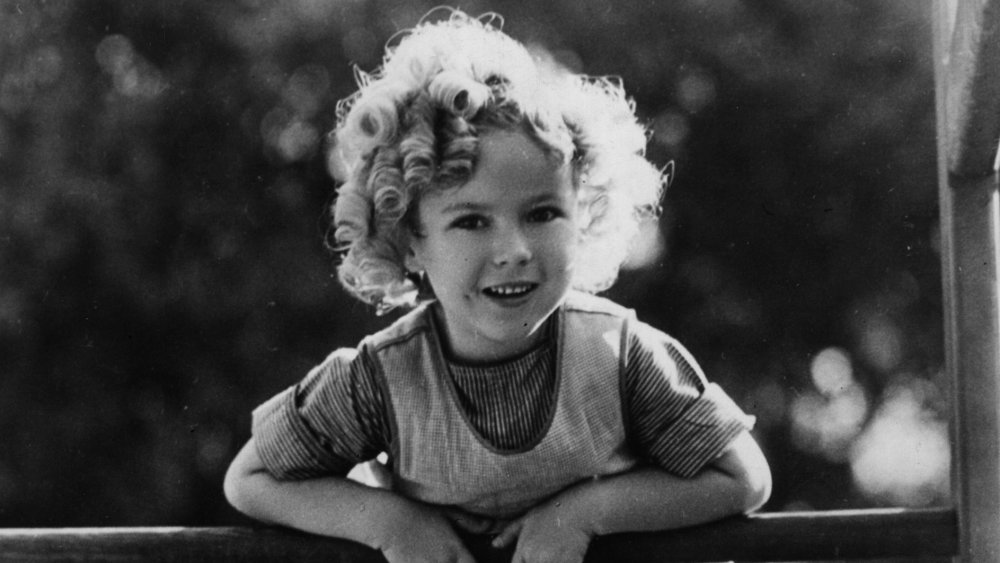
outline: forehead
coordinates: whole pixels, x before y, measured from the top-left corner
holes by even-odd
[[[519,201],[523,199],[538,199],[547,197],[562,198],[573,194],[572,167],[555,153],[545,149],[524,131],[488,130],[480,135],[478,157],[474,172],[467,181],[456,187],[443,190],[433,190],[422,199],[475,200]]]

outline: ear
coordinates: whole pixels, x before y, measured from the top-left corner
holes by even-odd
[[[404,267],[409,272],[420,272],[425,269],[419,257],[419,252],[415,249],[414,240],[411,240],[406,251],[404,258]]]

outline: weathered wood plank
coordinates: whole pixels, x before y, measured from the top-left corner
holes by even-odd
[[[1000,137],[1000,0],[943,0],[935,4],[935,61],[941,219],[941,242],[945,314],[946,370],[952,385],[952,488],[959,528],[960,560],[964,563],[993,563],[1000,560],[1000,409],[1000,286],[1000,179],[994,166]]]
[[[960,521],[963,563],[993,563],[1000,560],[1000,386],[1000,294],[998,290],[998,248],[996,238],[1000,232],[1000,195],[996,175],[990,178],[975,180],[949,179],[945,211],[948,215],[943,224],[950,271],[946,273],[951,306],[947,319],[949,372],[952,376],[953,495]]]
[[[659,561],[715,561],[733,559],[744,561],[791,561],[912,556],[950,556],[958,552],[956,517],[951,509],[902,510],[902,509],[874,510],[795,513],[763,513],[672,532],[619,534],[595,539],[587,558],[587,562],[648,563]],[[247,562],[284,561],[338,563],[371,563],[385,561],[377,552],[352,542],[313,536],[285,529],[266,527],[222,527],[218,528],[78,528],[56,529],[0,529],[0,561],[23,562],[140,561],[171,563],[188,561]],[[466,540],[479,563],[507,562],[513,550],[499,551],[490,548],[487,537],[471,537]]]
[[[1000,23],[1000,0],[962,0],[958,2],[940,2],[945,9],[957,8],[954,18],[954,30],[943,29],[945,45],[940,51],[938,82],[945,86],[945,130],[941,132],[948,139],[945,151],[948,170],[955,176],[969,178],[988,176],[992,173],[1000,141]]]

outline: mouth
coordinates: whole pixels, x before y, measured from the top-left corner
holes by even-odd
[[[525,296],[538,287],[538,283],[511,283],[489,286],[483,289],[482,293],[488,297],[500,299],[514,299]]]

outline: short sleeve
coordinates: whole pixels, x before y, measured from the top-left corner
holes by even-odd
[[[301,381],[256,408],[253,413],[253,434],[258,453],[265,467],[275,478],[290,480],[332,475],[345,475],[354,465],[371,459],[386,449],[390,440],[382,390],[377,380],[378,374],[368,356],[353,349],[341,349],[332,354]]]
[[[671,337],[638,321],[629,335],[629,349],[623,383],[623,399],[629,440],[640,456],[679,476],[691,477],[727,450],[735,438],[753,426],[754,418],[745,414],[719,386],[708,382],[702,370],[683,346]]]

